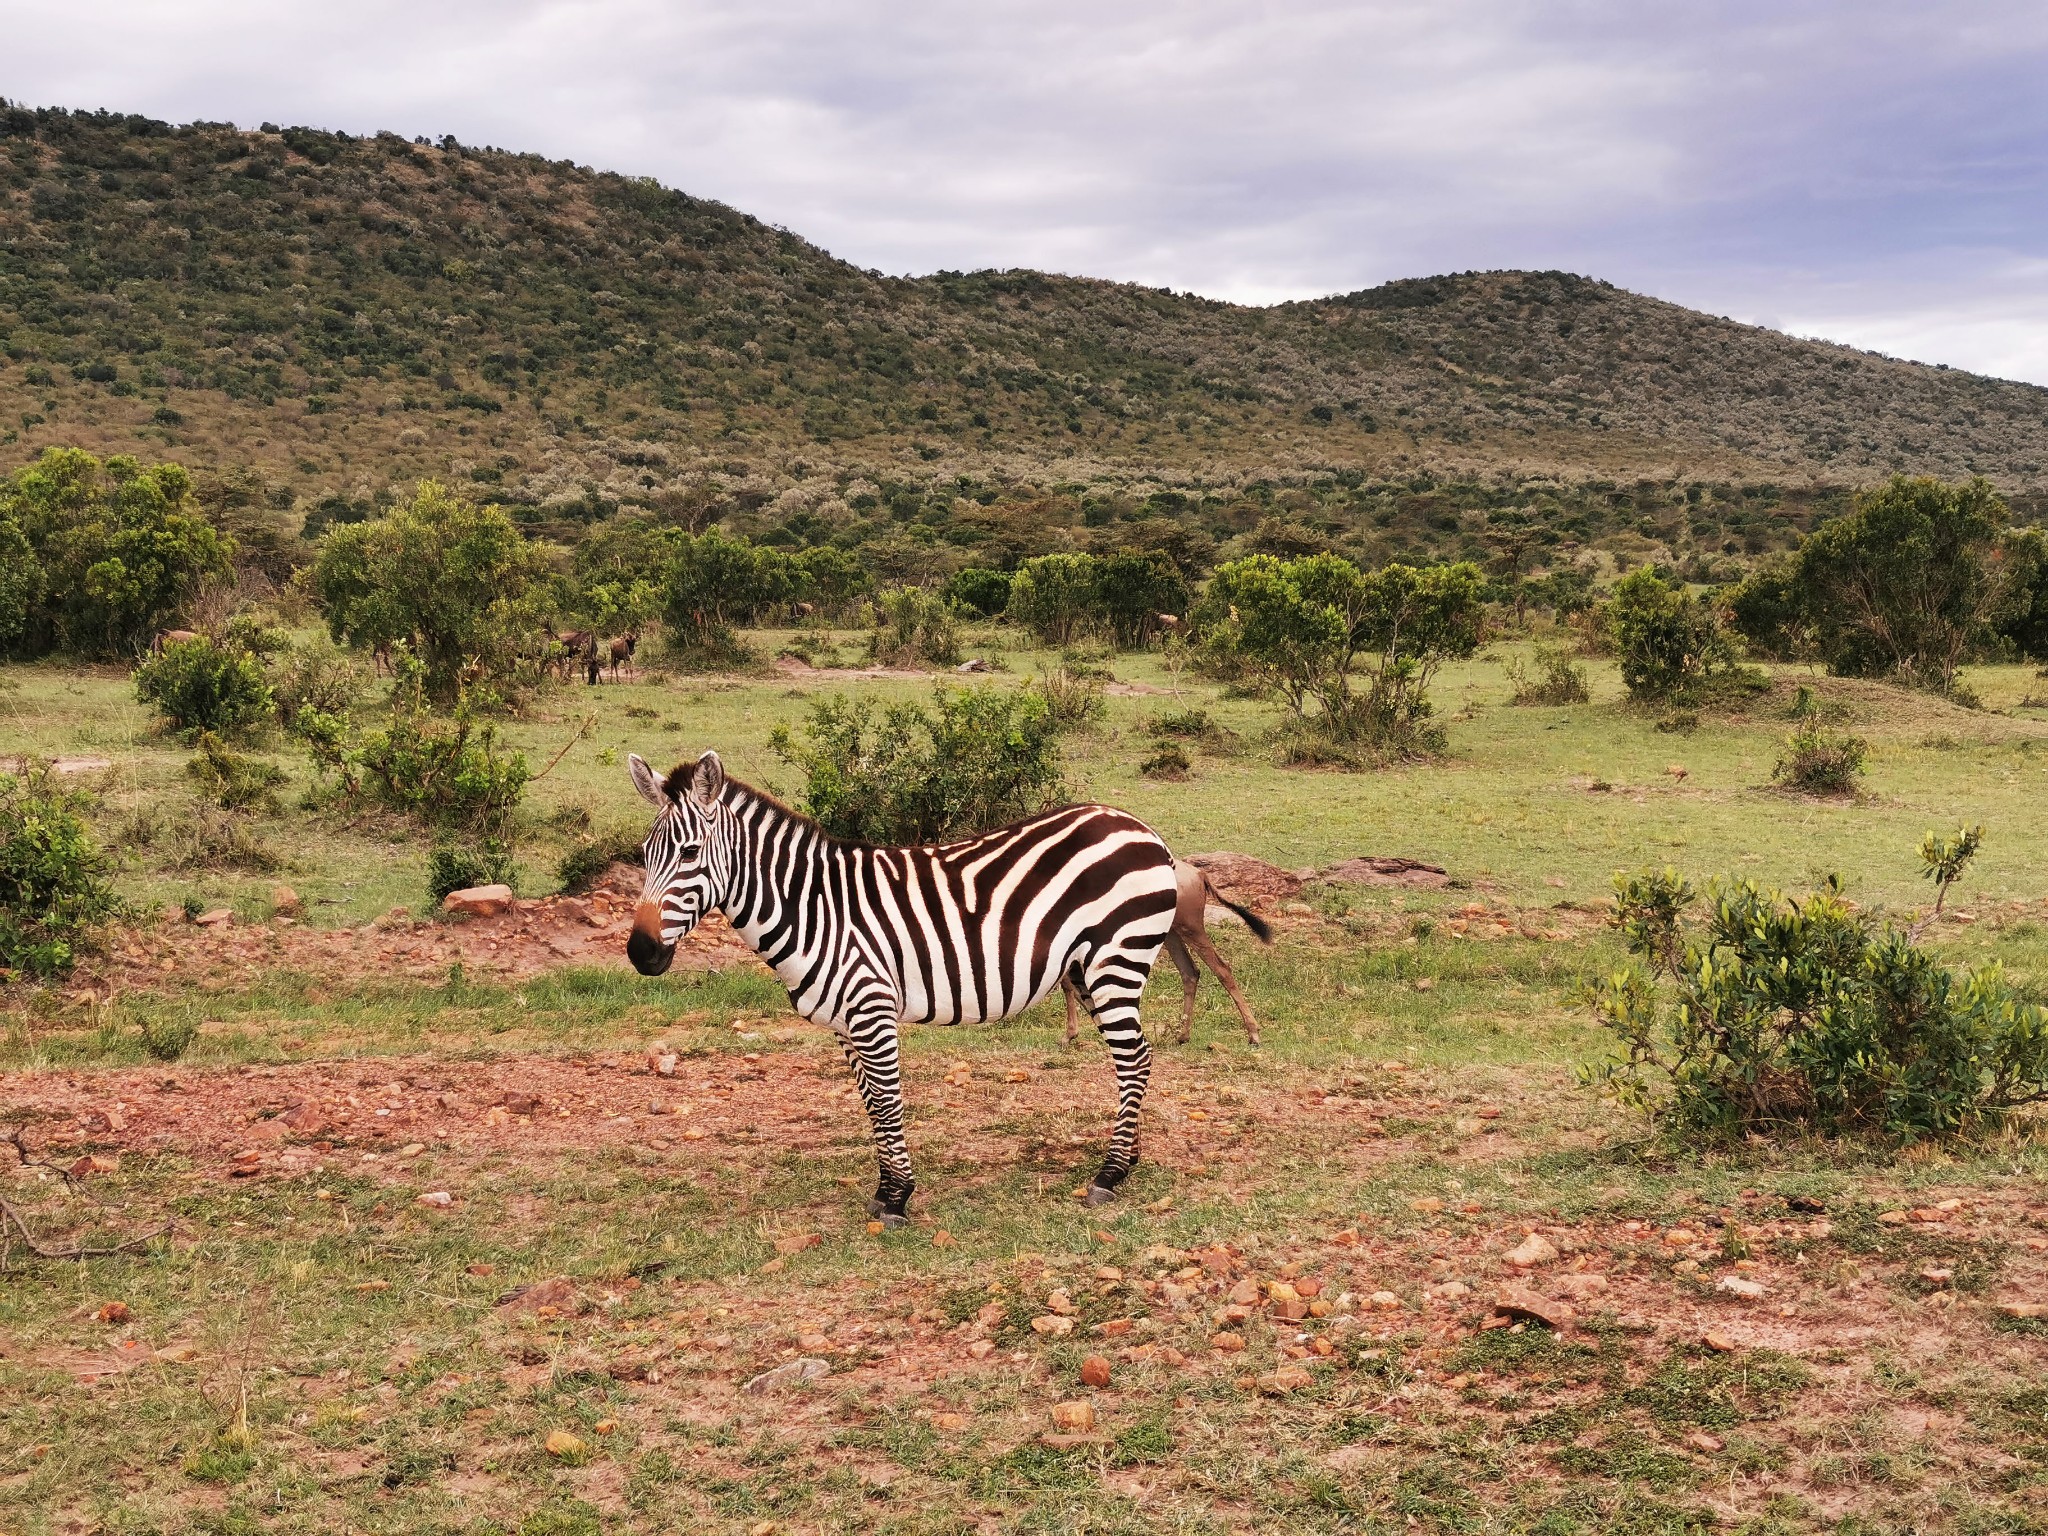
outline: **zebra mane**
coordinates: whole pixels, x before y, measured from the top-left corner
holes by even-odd
[[[774,795],[734,776],[727,772],[725,799],[749,799],[763,803],[791,819],[813,827],[819,827],[814,818],[790,806]],[[679,799],[690,790],[694,782],[699,763],[693,759],[680,763],[668,773],[662,785],[663,792],[672,799]]]

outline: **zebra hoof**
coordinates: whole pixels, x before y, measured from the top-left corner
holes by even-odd
[[[1084,1206],[1090,1208],[1097,1207],[1116,1199],[1116,1191],[1100,1184],[1091,1184],[1083,1200]]]

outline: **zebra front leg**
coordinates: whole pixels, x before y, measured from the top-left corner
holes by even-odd
[[[1138,974],[1135,983],[1121,966],[1113,973],[1098,972],[1088,983],[1087,1001],[1100,1033],[1111,1054],[1118,1087],[1118,1107],[1108,1154],[1086,1193],[1084,1203],[1091,1207],[1108,1202],[1138,1161],[1138,1133],[1143,1100],[1149,1080],[1152,1053],[1140,1021],[1140,1003],[1145,977]]]
[[[878,1186],[868,1205],[869,1214],[891,1228],[908,1225],[907,1204],[915,1188],[907,1146],[897,1025],[893,1018],[878,1018],[843,1026],[837,1033],[870,1120],[879,1163]]]

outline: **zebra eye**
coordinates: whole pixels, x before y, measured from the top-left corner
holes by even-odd
[[[679,857],[684,861],[689,862],[694,861],[698,858],[700,851],[700,845],[693,843],[684,845],[679,851]]]

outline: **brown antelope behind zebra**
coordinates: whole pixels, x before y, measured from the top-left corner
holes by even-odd
[[[562,680],[567,683],[576,670],[583,670],[589,683],[596,683],[597,637],[595,631],[588,629],[572,629],[554,637],[554,643],[559,647],[558,656]]]
[[[1181,859],[1173,864],[1177,896],[1173,924],[1163,947],[1183,980],[1183,1008],[1177,1043],[1189,1043],[1199,978],[1196,956],[1206,963],[1230,995],[1246,1031],[1250,1046],[1261,1045],[1257,1021],[1232,971],[1215,948],[1206,931],[1206,907],[1212,900],[1232,910],[1262,943],[1272,943],[1271,927],[1253,911],[1217,893],[1202,869]],[[1063,982],[1066,1004],[1066,1039],[1070,1047],[1078,1044],[1078,1005],[1072,986]]]
[[[150,654],[154,656],[161,656],[168,645],[181,644],[205,638],[197,631],[183,628],[160,630],[153,638],[149,646]]]
[[[622,671],[630,665],[636,652],[639,633],[636,627],[609,641],[607,647],[607,655],[614,682],[621,680]]]

